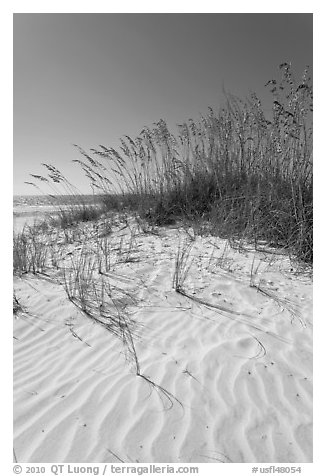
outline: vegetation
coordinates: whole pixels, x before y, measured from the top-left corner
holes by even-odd
[[[164,119],[157,122],[153,128],[145,127],[137,138],[123,137],[119,150],[101,145],[88,153],[76,145],[82,157],[75,160],[86,174],[93,190],[97,190],[102,205],[85,205],[81,196],[55,167],[45,164],[49,177],[32,176],[52,186],[59,184],[77,200],[69,210],[62,209],[59,218],[63,228],[77,221],[85,221],[94,219],[106,210],[133,209],[152,226],[171,224],[180,219],[195,223],[197,231],[204,228],[207,232],[234,240],[251,240],[257,245],[261,242],[277,247],[283,247],[292,255],[303,261],[311,263],[313,258],[313,180],[312,157],[312,86],[307,67],[299,81],[295,81],[289,64],[280,65],[281,76],[279,81],[272,80],[267,83],[273,98],[272,114],[268,117],[254,92],[246,101],[227,94],[225,106],[216,112],[212,109],[197,122],[191,119],[178,126],[179,136],[172,135]]]
[[[25,226],[22,231],[13,235],[13,270],[15,274],[22,274],[30,272],[37,273],[45,270],[49,250],[47,240],[40,234],[37,226]]]
[[[196,123],[191,119],[179,126],[179,134],[176,138],[169,130],[165,121],[161,120],[152,129],[144,128],[139,136],[134,140],[127,136],[121,140],[121,151],[102,146],[87,153],[79,147],[83,159],[77,161],[87,175],[93,188],[98,190],[112,206],[117,206],[117,197],[123,197],[126,205],[132,203],[142,217],[157,225],[170,224],[177,218],[209,222],[210,232],[227,237],[253,240],[257,243],[262,240],[274,246],[282,246],[303,261],[312,262],[313,250],[312,106],[312,87],[307,68],[299,82],[294,80],[290,67],[286,62],[279,66],[282,74],[279,82],[272,80],[267,83],[273,97],[273,111],[268,119],[259,100],[254,93],[245,101],[227,94],[225,107],[216,112],[212,109]]]
[[[252,316],[215,302],[209,302],[187,290],[186,281],[193,262],[192,249],[196,234],[208,233],[228,238],[221,256],[214,260],[213,251],[208,263],[229,270],[228,247],[251,241],[258,247],[260,243],[283,248],[301,261],[313,263],[313,184],[312,151],[312,88],[307,69],[299,82],[295,82],[289,64],[281,64],[281,81],[268,81],[273,97],[272,117],[267,117],[257,96],[253,94],[246,101],[227,94],[225,106],[216,112],[212,109],[197,122],[191,119],[180,125],[178,136],[171,134],[165,121],[161,120],[151,128],[144,128],[137,138],[124,137],[119,151],[102,145],[88,153],[77,146],[82,158],[75,160],[85,173],[97,195],[83,196],[54,165],[43,164],[47,172],[47,176],[31,175],[40,183],[51,188],[49,197],[57,209],[57,215],[47,222],[27,227],[13,237],[13,266],[15,274],[47,272],[47,277],[62,285],[69,299],[86,316],[120,339],[136,375],[144,380],[173,406],[174,401],[182,405],[175,396],[143,374],[136,350],[138,325],[127,307],[137,307],[140,300],[135,297],[135,288],[127,290],[115,282],[128,279],[115,272],[118,264],[137,261],[137,232],[152,233],[157,226],[172,224],[181,220],[192,226],[187,240],[179,245],[176,255],[172,285],[176,292],[201,305],[216,310],[221,314],[264,332],[252,322]],[[282,299],[256,281],[258,267],[253,260],[250,273],[250,286],[274,301],[305,325],[291,299]],[[118,227],[110,211],[135,212],[134,226],[121,212]],[[14,294],[13,307],[15,315],[24,309]],[[141,289],[147,284],[135,278],[128,283]],[[102,215],[101,222],[80,227],[74,225],[97,220]],[[267,331],[269,335],[285,341],[283,337]]]
[[[99,218],[107,208],[106,201],[95,196],[81,194],[64,176],[55,166],[48,164],[41,164],[47,169],[47,177],[34,174],[30,174],[34,179],[49,187],[51,193],[47,194],[47,199],[57,210],[55,216],[51,221],[53,225],[65,229],[80,222],[84,222],[93,221]],[[34,187],[40,192],[44,194],[43,190],[33,182],[25,182]]]

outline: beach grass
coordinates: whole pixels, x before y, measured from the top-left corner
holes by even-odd
[[[44,235],[40,234],[38,225],[32,226],[25,226],[21,232],[14,234],[13,239],[13,270],[15,274],[22,274],[30,272],[35,274],[43,271],[46,267],[49,251],[47,240],[44,239]]]
[[[73,198],[70,207],[61,209],[58,222],[64,229],[80,221],[95,220],[109,210],[135,212],[144,231],[152,231],[158,226],[175,224],[178,220],[192,224],[197,233],[207,233],[229,239],[233,243],[246,241],[253,242],[257,248],[262,244],[285,249],[290,256],[307,263],[313,263],[313,182],[312,145],[312,84],[307,67],[299,81],[294,78],[289,64],[284,63],[279,67],[280,79],[267,82],[266,87],[270,89],[272,101],[272,110],[266,112],[255,92],[244,100],[225,93],[225,104],[217,111],[211,109],[197,121],[190,119],[179,125],[177,134],[172,134],[165,120],[160,120],[151,127],[144,127],[137,138],[123,136],[119,150],[102,145],[88,152],[76,145],[82,158],[74,160],[84,171],[93,191],[97,191],[97,204],[86,204],[82,195],[69,183],[61,172],[51,165],[45,164],[47,176],[31,176],[53,188],[53,198],[59,187]]]
[[[222,317],[239,325],[239,343],[231,328],[221,325],[221,335],[225,331],[233,347],[218,346],[210,326],[208,334],[213,339],[194,340],[190,331],[189,349],[195,342],[213,344],[221,362],[229,347],[236,362],[242,362],[242,356],[234,354],[234,347],[246,352],[248,339],[244,341],[244,327],[248,329],[258,350],[248,361],[263,358],[267,352],[264,343],[252,333],[258,332],[264,337],[288,344],[290,340],[281,333],[269,329],[261,314],[263,307],[254,306],[255,294],[268,299],[267,319],[272,322],[271,302],[280,313],[288,312],[292,324],[296,319],[303,328],[307,327],[298,302],[279,293],[273,282],[262,279],[260,269],[263,259],[257,251],[271,253],[269,265],[280,247],[283,254],[310,268],[313,257],[312,129],[311,111],[312,91],[307,70],[297,84],[294,80],[289,65],[283,63],[281,80],[268,82],[274,99],[272,114],[267,117],[255,93],[246,101],[226,94],[226,105],[216,112],[211,109],[196,122],[191,119],[179,126],[179,135],[172,134],[163,119],[150,128],[144,128],[136,139],[122,138],[120,151],[102,146],[89,152],[77,147],[83,158],[75,160],[88,177],[92,189],[99,192],[90,197],[82,194],[52,165],[43,164],[47,172],[46,176],[31,174],[38,184],[31,183],[40,191],[39,183],[51,188],[51,193],[47,195],[57,210],[49,220],[25,227],[13,236],[13,271],[20,277],[26,273],[41,274],[43,279],[60,288],[77,310],[77,315],[69,311],[67,324],[72,335],[91,347],[74,329],[72,321],[80,314],[103,328],[119,340],[134,376],[157,392],[165,410],[170,410],[177,402],[185,414],[183,401],[178,399],[179,384],[175,386],[158,374],[148,375],[153,359],[148,364],[141,340],[157,326],[171,322],[171,334],[164,344],[170,346],[171,337],[176,336],[176,343],[182,350],[180,365],[184,364],[189,348],[178,321],[187,309],[196,320],[195,306],[214,313],[212,318],[201,313],[202,321],[195,333],[201,334],[202,322],[208,322],[211,327]],[[254,252],[248,274],[236,273],[234,249],[244,254],[249,249]],[[161,347],[161,333],[153,333],[149,347],[174,368],[178,363],[169,347],[173,360]],[[36,317],[14,291],[13,298],[13,315]],[[178,374],[190,377],[204,389],[204,385],[187,366],[178,368]],[[218,298],[232,291],[239,291],[234,301]],[[205,350],[203,363],[211,359],[212,353]],[[172,225],[183,230],[159,230]],[[202,276],[208,291],[201,292]],[[145,314],[148,310],[152,318],[149,325]],[[129,267],[130,262],[144,264]],[[196,363],[189,353],[189,363]],[[166,376],[172,367],[166,367]]]
[[[145,127],[137,138],[123,137],[119,151],[102,145],[88,153],[79,147],[82,158],[75,161],[80,165],[89,179],[93,189],[98,189],[108,205],[117,209],[123,205],[137,211],[139,215],[153,225],[169,225],[180,219],[194,221],[199,226],[201,222],[208,223],[210,233],[229,238],[245,239],[285,248],[289,254],[307,262],[312,262],[313,254],[312,108],[312,88],[308,68],[297,83],[293,77],[290,66],[285,63],[280,66],[281,79],[269,81],[266,86],[270,88],[273,100],[272,112],[267,116],[256,94],[252,93],[248,99],[243,100],[228,94],[224,106],[217,112],[212,109],[197,122],[191,119],[178,126],[179,132],[178,136],[171,133],[165,121],[160,119],[152,128]]]

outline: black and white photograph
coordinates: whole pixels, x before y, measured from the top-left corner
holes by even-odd
[[[251,463],[260,472],[270,467],[300,475],[302,465],[313,461],[313,15],[307,3],[307,13],[206,13],[96,12],[13,12],[13,301],[13,464],[18,465],[66,464],[66,471],[95,474],[95,464],[107,463],[115,467],[151,465],[152,470],[180,466],[183,472],[205,474],[205,465]]]

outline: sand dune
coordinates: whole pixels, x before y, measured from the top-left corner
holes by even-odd
[[[190,240],[183,230],[164,229],[159,236],[136,233],[132,260],[118,263],[106,274],[106,280],[124,289],[125,295],[116,304],[134,321],[133,333],[136,354],[142,377],[138,375],[134,358],[120,339],[86,316],[68,299],[58,273],[49,277],[27,276],[14,279],[15,293],[23,307],[14,320],[14,448],[18,462],[78,462],[237,463],[246,462],[303,463],[312,461],[312,285],[310,277],[296,271],[286,256],[230,249],[225,241],[212,237],[197,237],[193,244],[188,262],[191,266],[183,286],[186,296],[172,289],[175,258],[179,244]],[[254,258],[255,275],[250,278]]]

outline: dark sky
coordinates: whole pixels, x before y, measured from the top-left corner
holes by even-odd
[[[117,146],[119,138],[125,135],[136,136],[144,126],[164,118],[171,127],[190,117],[194,119],[207,112],[208,105],[216,109],[223,101],[223,88],[243,98],[253,90],[265,101],[270,96],[264,86],[268,80],[278,76],[278,65],[284,61],[291,62],[298,77],[307,65],[312,66],[312,14],[221,14],[116,14],[110,13],[18,14],[14,15],[14,194],[35,194],[35,190],[23,183],[30,180],[29,173],[43,173],[42,162],[54,164],[83,191],[89,192],[77,166],[70,161],[80,157],[71,144],[76,143],[86,149],[102,144],[108,146]]]

